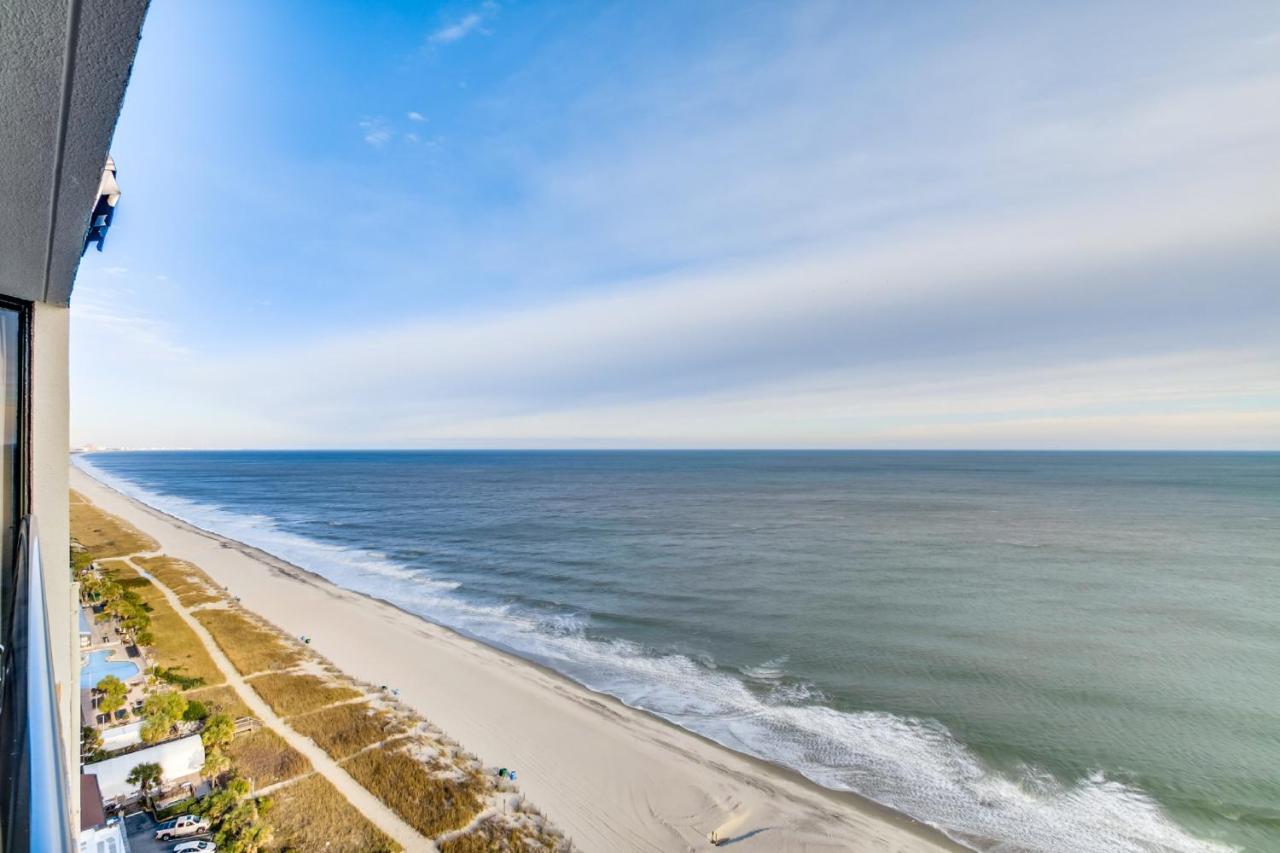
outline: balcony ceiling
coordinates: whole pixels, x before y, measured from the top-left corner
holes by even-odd
[[[0,294],[27,300],[64,304],[68,303],[85,233],[138,42],[148,0],[3,0],[0,4]]]

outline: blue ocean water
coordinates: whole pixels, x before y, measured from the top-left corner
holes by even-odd
[[[252,544],[352,589],[363,591],[540,663],[733,748],[794,768],[821,785],[859,793],[914,816],[979,849],[1058,851],[1280,850],[1280,454],[817,452],[151,452],[81,455],[76,462],[131,495],[203,528]]]

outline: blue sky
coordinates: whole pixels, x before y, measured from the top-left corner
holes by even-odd
[[[1280,7],[1273,3],[525,3],[153,3],[113,146],[124,196],[104,253],[85,256],[72,302],[73,442],[178,447],[828,447],[1277,448],[1280,440]]]

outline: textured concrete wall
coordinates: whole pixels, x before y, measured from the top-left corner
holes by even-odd
[[[0,3],[0,204],[0,293],[31,301],[68,302],[82,244],[136,50],[147,0],[113,0],[109,3],[84,0],[6,0]]]
[[[5,117],[0,123],[0,193],[0,292],[28,300],[43,298],[49,241],[53,168],[61,114],[63,76],[66,55],[68,7],[66,2],[18,2],[0,2],[0,115]]]

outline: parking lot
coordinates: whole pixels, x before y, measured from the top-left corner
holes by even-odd
[[[156,823],[148,814],[140,812],[126,817],[125,824],[131,853],[170,853],[177,844],[188,841],[209,838],[208,834],[195,835],[167,842],[158,842],[154,836]]]

